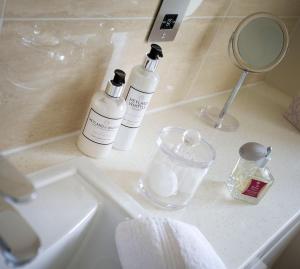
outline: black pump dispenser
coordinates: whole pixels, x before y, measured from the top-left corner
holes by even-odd
[[[151,44],[151,49],[149,53],[147,55],[150,59],[155,60],[159,59],[160,56],[162,58],[163,56],[162,49],[159,45],[155,44]]]
[[[114,70],[114,78],[108,82],[107,86],[105,90],[106,94],[114,98],[118,98],[121,96],[123,88],[123,84],[125,83],[125,79],[126,73],[123,71],[119,69],[115,69],[117,70]]]
[[[144,63],[144,67],[147,71],[152,72],[154,72],[157,66],[159,61],[159,57],[163,57],[162,49],[159,45],[155,44],[151,44],[151,48],[150,52],[146,55],[146,58]]]
[[[125,79],[126,73],[123,71],[119,69],[115,69],[117,70],[114,70],[114,75],[115,73],[113,80],[111,80],[111,83],[115,86],[119,87],[123,85],[125,83]]]

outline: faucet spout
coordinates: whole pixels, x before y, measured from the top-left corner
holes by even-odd
[[[29,262],[37,256],[41,244],[38,237],[31,227],[27,222],[10,204],[5,201],[0,196],[0,249],[4,258],[6,263],[14,267],[20,266],[25,264]]]
[[[41,243],[39,237],[27,222],[12,205],[13,201],[19,203],[28,201],[35,197],[35,189],[29,180],[24,176],[7,160],[4,157],[0,156],[0,251],[2,254],[6,263],[10,266],[14,267],[21,266],[33,260],[37,256]]]
[[[32,199],[36,196],[34,188],[30,181],[15,168],[8,160],[1,156],[0,157],[0,193],[3,197],[8,198],[16,202],[25,202]]]

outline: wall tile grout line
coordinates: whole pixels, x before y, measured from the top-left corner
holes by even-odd
[[[130,20],[151,20],[154,18],[152,17],[22,17],[2,17],[3,22],[4,21],[104,21],[125,20],[123,21]],[[246,17],[247,16],[188,16],[190,17],[185,17],[184,21],[193,20],[201,20],[222,19],[242,19]],[[277,16],[283,19],[299,19],[300,17],[300,16]],[[1,12],[4,13],[4,11]]]
[[[194,19],[242,19],[248,16],[249,15],[230,15],[226,16],[193,16],[185,17],[185,20]],[[277,17],[284,19],[295,19],[300,18],[300,14],[299,16],[292,16],[280,15]]]
[[[3,19],[5,20],[3,21],[100,21],[104,20],[108,21],[119,20],[125,20],[123,21],[130,20],[151,20],[154,18],[150,17],[26,17],[22,18],[14,17],[8,17]]]

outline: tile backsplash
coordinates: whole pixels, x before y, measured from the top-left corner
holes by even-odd
[[[296,25],[293,30],[290,41],[290,45],[286,55],[281,64],[279,65],[266,75],[266,81],[270,84],[280,89],[285,92],[292,97],[300,96],[300,78],[299,74],[300,66],[300,21],[299,19]]]
[[[152,18],[159,3],[159,0],[126,0],[122,1],[94,0],[29,0],[25,1],[15,0],[0,0],[0,8],[2,12],[0,45],[1,49],[0,60],[0,115],[1,119],[0,138],[0,150],[12,148],[78,130],[81,126],[90,99],[95,90],[103,88],[115,68],[122,68],[129,74],[132,67],[141,62],[150,45],[145,42],[145,37],[151,24]],[[239,77],[240,71],[230,61],[227,55],[228,40],[234,28],[244,16],[257,11],[268,11],[282,17],[291,31],[300,16],[300,0],[290,0],[288,5],[285,0],[204,0],[194,13],[187,17],[181,27],[174,42],[161,43],[165,55],[159,66],[161,81],[151,103],[151,108],[156,108],[186,99],[192,98],[230,89]],[[250,75],[247,83],[264,80],[265,75]]]

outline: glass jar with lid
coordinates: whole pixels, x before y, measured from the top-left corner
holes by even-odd
[[[199,131],[194,129],[186,129],[175,127],[166,127],[161,130],[157,140],[157,149],[155,155],[150,163],[146,172],[141,178],[139,184],[140,190],[155,204],[168,209],[179,209],[185,207],[192,198],[203,178],[206,174],[209,168],[215,159],[216,153],[212,146],[202,138]]]

